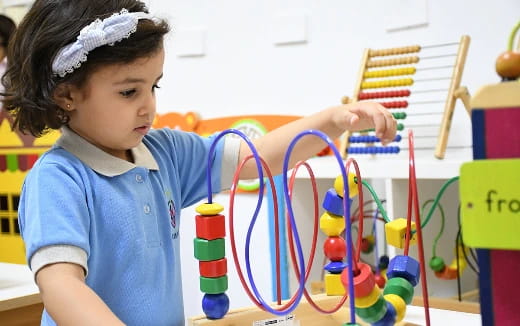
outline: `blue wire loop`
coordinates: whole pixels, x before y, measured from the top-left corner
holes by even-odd
[[[276,310],[270,307],[261,296],[255,284],[251,270],[250,261],[250,242],[253,229],[261,207],[264,190],[264,176],[260,157],[254,145],[246,135],[240,131],[235,129],[229,129],[222,132],[214,139],[209,151],[207,170],[207,175],[208,203],[212,204],[211,167],[211,159],[213,156],[217,142],[224,136],[232,133],[241,137],[248,145],[254,157],[257,167],[259,179],[261,180],[259,190],[259,199],[249,226],[246,237],[245,248],[245,260],[248,278],[253,292],[258,301],[265,310],[275,315],[282,316],[291,313],[298,305],[303,295],[305,287],[305,264],[301,242],[298,232],[288,188],[288,182],[289,158],[297,142],[303,137],[307,135],[317,136],[326,142],[332,150],[340,167],[344,185],[343,206],[345,217],[347,244],[347,263],[349,283],[348,290],[350,298],[354,298],[352,236],[351,231],[350,208],[349,194],[347,173],[340,154],[334,143],[327,135],[320,131],[316,130],[308,130],[300,133],[293,139],[289,145],[285,155],[282,173],[284,194],[287,210],[299,261],[299,285],[294,302],[284,310]],[[350,300],[350,313],[351,323],[355,324],[355,311],[354,300]]]
[[[349,194],[347,173],[341,156],[333,141],[328,136],[322,132],[317,130],[308,130],[300,133],[293,139],[288,148],[284,159],[284,163],[282,172],[283,178],[284,193],[287,209],[295,238],[296,243],[299,249],[300,247],[300,241],[296,227],[292,205],[289,194],[287,177],[289,158],[292,151],[298,140],[307,135],[317,136],[327,143],[332,150],[337,161],[340,167],[344,185],[343,202],[343,206],[345,218],[347,242],[347,259],[348,277],[349,281],[348,290],[350,298],[350,318],[352,323],[355,323],[354,287],[353,278],[353,261],[352,240],[351,227]],[[300,262],[300,286],[298,290],[303,292],[304,284],[303,282],[305,273],[305,268],[303,258],[303,254],[298,250],[298,254]],[[300,296],[297,301],[299,301],[301,294]]]

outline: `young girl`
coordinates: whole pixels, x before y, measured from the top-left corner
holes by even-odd
[[[13,114],[15,127],[37,136],[49,129],[61,129],[63,135],[50,150],[40,158],[25,180],[19,206],[19,222],[27,253],[27,259],[41,292],[45,307],[41,325],[180,325],[184,324],[179,254],[179,213],[182,208],[193,204],[205,197],[206,167],[211,139],[175,130],[150,130],[156,109],[155,91],[162,76],[164,59],[163,37],[169,30],[167,22],[150,15],[142,2],[134,0],[36,0],[17,30],[9,55],[9,67],[4,80],[6,87],[5,107]],[[396,131],[396,122],[383,107],[374,103],[360,103],[351,105],[333,107],[280,128],[255,141],[256,147],[274,172],[280,173],[285,150],[296,134],[307,129],[319,129],[336,139],[344,130],[375,127],[384,144],[390,142]],[[245,144],[231,137],[220,142],[211,160],[213,190],[218,191],[230,186],[232,175],[239,161],[251,152]],[[293,162],[310,157],[322,149],[323,141],[306,136],[294,150]],[[256,168],[253,162],[240,174],[245,179],[256,177]]]

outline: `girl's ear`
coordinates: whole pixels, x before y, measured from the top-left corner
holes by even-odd
[[[71,85],[67,83],[60,83],[56,88],[53,93],[53,98],[57,105],[61,107],[64,110],[69,112],[74,110],[73,103],[73,98],[71,90]]]

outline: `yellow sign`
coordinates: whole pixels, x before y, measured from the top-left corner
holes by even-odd
[[[480,160],[463,164],[461,168],[460,179],[460,192],[462,233],[465,244],[471,247],[495,249],[520,249],[520,159],[500,159],[496,160]]]

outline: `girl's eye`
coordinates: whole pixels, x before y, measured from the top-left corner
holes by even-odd
[[[135,95],[136,90],[135,89],[131,89],[129,90],[121,91],[120,94],[124,97],[131,97],[134,93]]]

